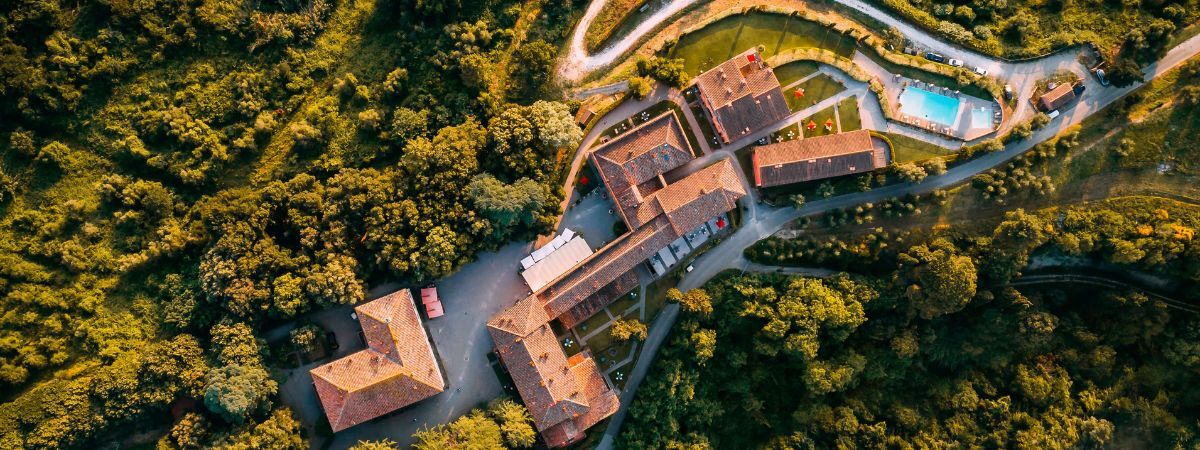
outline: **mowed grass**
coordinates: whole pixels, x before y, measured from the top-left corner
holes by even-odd
[[[894,163],[899,163],[921,161],[936,157],[950,155],[956,153],[956,151],[938,146],[903,135],[891,133],[881,133],[891,141],[893,148]]]
[[[617,28],[628,22],[628,18],[635,15],[640,7],[649,0],[608,0],[591,23],[585,35],[585,43],[588,51],[595,51],[608,40],[607,38],[618,33]]]
[[[718,64],[743,51],[762,45],[764,57],[769,57],[782,50],[799,47],[823,48],[849,58],[853,53],[855,46],[853,39],[825,27],[818,23],[801,18],[773,13],[754,12],[747,14],[728,17],[681,37],[672,50],[670,57],[684,59],[684,68],[688,74],[694,76]]]
[[[810,79],[784,92],[785,98],[791,111],[795,112],[807,107],[811,106],[831,97],[844,90],[843,86],[828,75],[822,74]],[[803,97],[797,97],[795,93],[798,90],[803,90]]]
[[[774,72],[781,86],[786,86],[818,71],[819,65],[813,61],[802,60],[796,61],[774,68]]]
[[[808,137],[823,136],[837,133],[836,118],[834,112],[834,106],[830,106],[802,120],[804,136]],[[810,130],[809,127],[810,122],[815,123],[816,127]],[[826,130],[826,123],[833,123],[833,126]]]
[[[837,106],[842,132],[858,130],[862,128],[861,121],[860,112],[858,104],[858,97],[849,97],[840,102]]]

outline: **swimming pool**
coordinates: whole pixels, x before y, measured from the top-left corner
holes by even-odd
[[[981,107],[977,109],[972,108],[971,113],[971,128],[991,128],[993,125],[993,108]]]
[[[906,115],[931,121],[946,126],[953,126],[956,121],[960,104],[958,99],[911,86],[904,90],[899,99],[901,112]]]

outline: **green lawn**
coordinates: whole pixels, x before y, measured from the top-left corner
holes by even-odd
[[[810,137],[830,135],[838,133],[836,125],[827,131],[824,124],[828,121],[837,121],[834,112],[834,107],[831,106],[801,120],[805,137]],[[810,121],[816,124],[815,129],[811,130],[807,127]]]
[[[691,106],[690,108],[693,115],[696,119],[705,142],[709,143],[710,147],[715,149],[720,147],[719,140],[715,140],[716,135],[715,130],[705,114],[702,107],[697,104],[695,106]]]
[[[781,137],[785,140],[800,138],[801,136],[799,125],[795,123],[777,131],[771,135],[769,143],[773,143],[780,142],[779,138]],[[792,133],[789,139],[789,132]]]
[[[841,131],[845,132],[862,129],[860,113],[858,105],[858,97],[850,97],[845,99],[837,105],[838,115],[840,119]]]
[[[852,56],[856,44],[851,38],[831,30],[815,22],[792,16],[761,12],[753,12],[749,14],[731,16],[709,25],[700,30],[682,36],[672,50],[671,57],[684,59],[684,68],[687,73],[694,76],[726,60],[733,55],[753,47],[761,45],[765,49],[762,56],[770,57],[782,49],[801,47],[825,48],[845,57]]]
[[[783,93],[791,111],[795,112],[820,102],[844,90],[843,86],[828,75],[822,74],[812,78]],[[803,97],[796,98],[795,91],[802,89]]]
[[[887,137],[891,142],[893,146],[893,155],[895,159],[892,163],[900,163],[926,160],[934,157],[950,155],[956,153],[954,150],[947,149],[922,141],[902,135],[890,133],[880,133]]]
[[[609,321],[609,317],[602,310],[576,326],[581,336],[586,334],[598,328]],[[600,333],[604,335],[608,333]]]
[[[778,67],[774,68],[774,72],[779,81],[781,86],[786,86],[811,74],[817,72],[819,65],[813,61],[801,60],[788,63]]]
[[[616,315],[623,315],[627,310],[635,305],[638,300],[636,296],[638,291],[636,288],[634,290],[620,297],[608,306],[609,311]]]

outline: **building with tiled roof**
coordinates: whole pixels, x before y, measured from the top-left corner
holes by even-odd
[[[728,143],[756,132],[787,117],[790,111],[778,80],[772,70],[765,62],[756,49],[750,49],[699,75],[695,81],[700,101],[722,141]]]
[[[596,149],[589,158],[631,230],[597,251],[565,273],[489,320],[488,328],[501,359],[544,440],[551,447],[561,447],[580,440],[588,428],[617,411],[620,400],[586,351],[567,358],[548,322],[556,319],[568,327],[579,323],[637,285],[636,266],[708,220],[733,209],[746,192],[731,162],[727,158],[670,183],[665,174],[692,161],[692,151],[675,114],[668,111]]]
[[[752,154],[752,161],[755,185],[759,187],[771,187],[872,171],[888,165],[888,152],[886,144],[873,138],[867,130],[858,130],[845,133],[786,141],[755,147]]]
[[[637,211],[646,198],[666,184],[661,175],[684,164],[693,159],[693,154],[679,121],[673,111],[668,111],[620,135],[592,151],[589,158],[598,175],[608,189],[620,215],[630,229],[636,229],[653,216],[639,215]]]
[[[314,385],[333,431],[337,432],[391,412],[442,392],[446,388],[443,376],[409,290],[405,289],[355,307],[368,348],[310,370]]]
[[[1038,104],[1044,112],[1049,112],[1055,110],[1065,105],[1076,98],[1073,83],[1062,83],[1045,93],[1039,99]]]

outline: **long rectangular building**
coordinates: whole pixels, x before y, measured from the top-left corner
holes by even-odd
[[[758,131],[787,117],[791,112],[783,95],[780,84],[771,67],[767,65],[756,49],[752,48],[699,75],[695,82],[701,103],[721,140],[727,144]]]
[[[888,150],[886,144],[873,138],[867,130],[858,130],[845,133],[786,141],[754,147],[752,157],[755,184],[759,187],[771,187],[872,171],[888,165]]]

